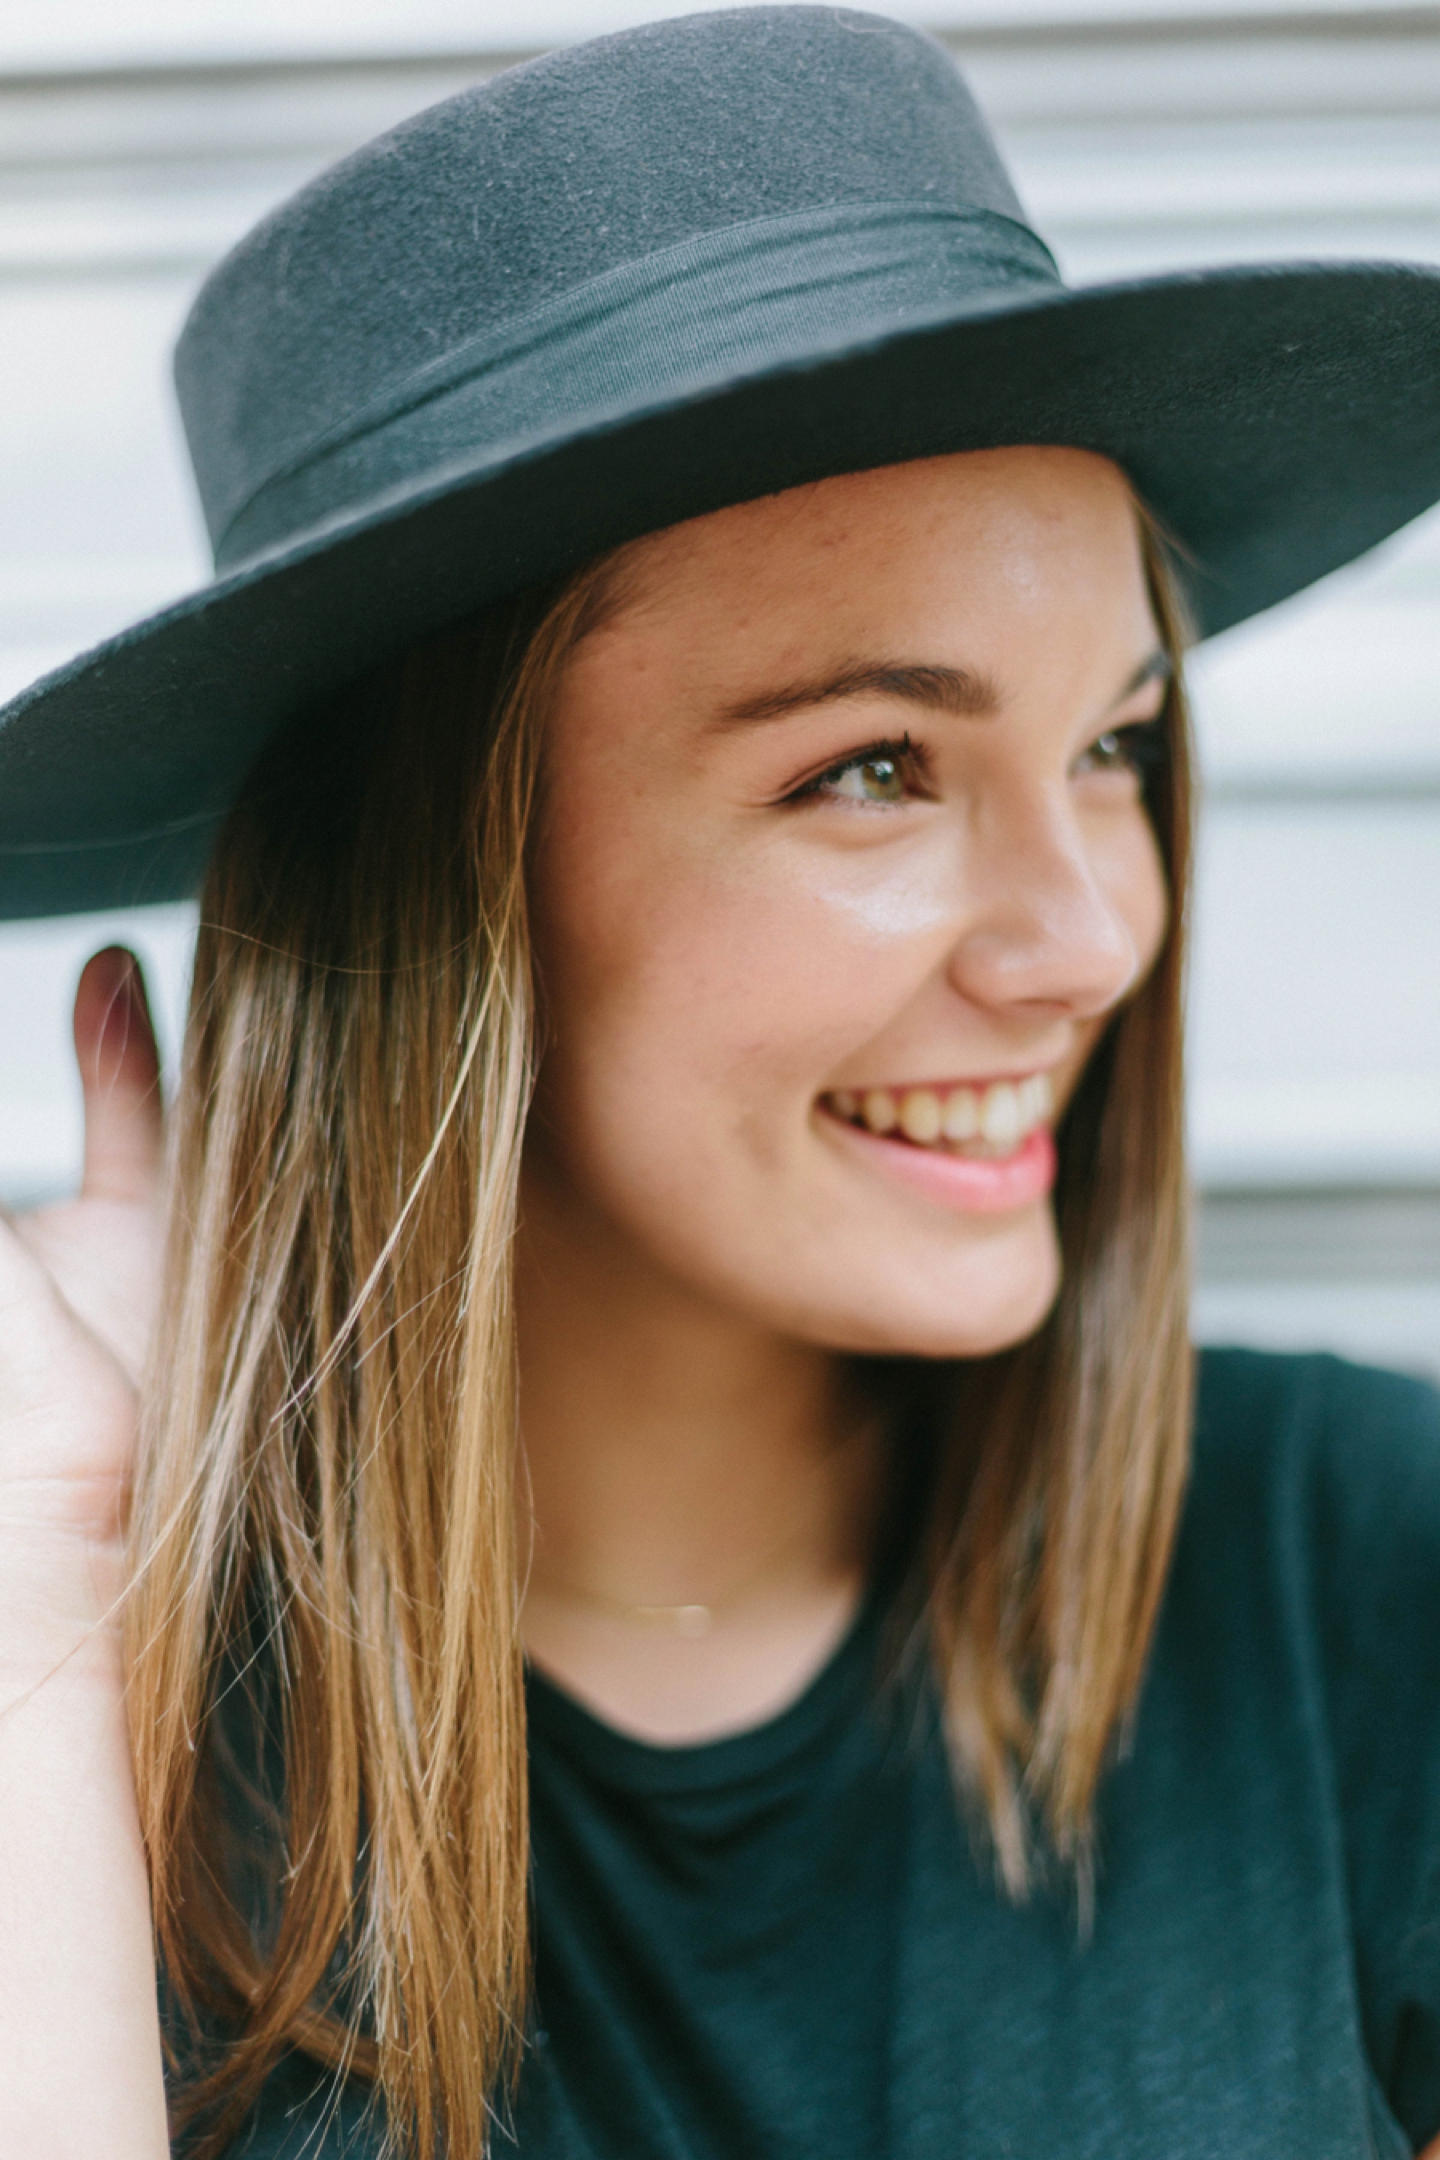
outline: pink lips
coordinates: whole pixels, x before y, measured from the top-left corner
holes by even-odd
[[[1013,1154],[999,1158],[978,1158],[914,1146],[902,1139],[878,1135],[826,1113],[826,1129],[841,1146],[852,1148],[873,1167],[887,1172],[939,1204],[961,1212],[1001,1213],[1029,1205],[1043,1198],[1053,1186],[1057,1164],[1053,1137],[1046,1127],[1035,1128]]]

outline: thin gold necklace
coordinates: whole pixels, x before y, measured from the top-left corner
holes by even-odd
[[[593,1609],[633,1625],[674,1633],[694,1641],[711,1634],[719,1615],[773,1568],[786,1550],[800,1539],[804,1525],[795,1526],[740,1577],[707,1602],[689,1601],[677,1603],[628,1602],[594,1589],[552,1579],[537,1581],[532,1585],[541,1595]]]
[[[593,1603],[632,1623],[672,1632],[687,1639],[698,1639],[710,1634],[715,1622],[716,1603],[646,1604],[627,1605],[582,1592],[583,1601]]]
[[[676,1603],[628,1602],[576,1583],[532,1579],[532,1586],[540,1595],[590,1608],[631,1624],[673,1633],[690,1640],[699,1640],[711,1633],[720,1614],[773,1569],[777,1561],[800,1539],[808,1525],[802,1522],[793,1526],[719,1595],[706,1602],[690,1601]],[[825,1463],[815,1465],[816,1482]]]

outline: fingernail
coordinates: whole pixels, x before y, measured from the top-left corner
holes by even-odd
[[[117,948],[103,956],[108,963],[103,989],[104,1001],[95,1050],[96,1077],[103,1083],[115,1079],[124,1060],[136,1022],[143,1015],[143,993],[138,966],[133,953]]]

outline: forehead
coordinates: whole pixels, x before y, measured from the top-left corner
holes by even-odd
[[[1095,454],[1066,448],[1023,447],[942,457],[846,475],[712,513],[634,542],[613,557],[600,643],[662,662],[665,656],[729,675],[749,657],[794,662],[832,646],[859,655],[873,643],[923,659],[995,662],[1037,642],[1131,649],[1129,664],[1155,641],[1135,498],[1120,468]]]

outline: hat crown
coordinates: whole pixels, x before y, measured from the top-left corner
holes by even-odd
[[[220,264],[198,296],[176,352],[176,382],[205,514],[218,549],[256,490],[344,422],[459,349],[494,336],[608,274],[706,234],[844,205],[912,204],[1021,221],[1021,209],[987,127],[952,60],[932,38],[882,17],[841,9],[777,5],[682,17],[628,31],[522,64],[421,113],[340,163],[278,209]]]

